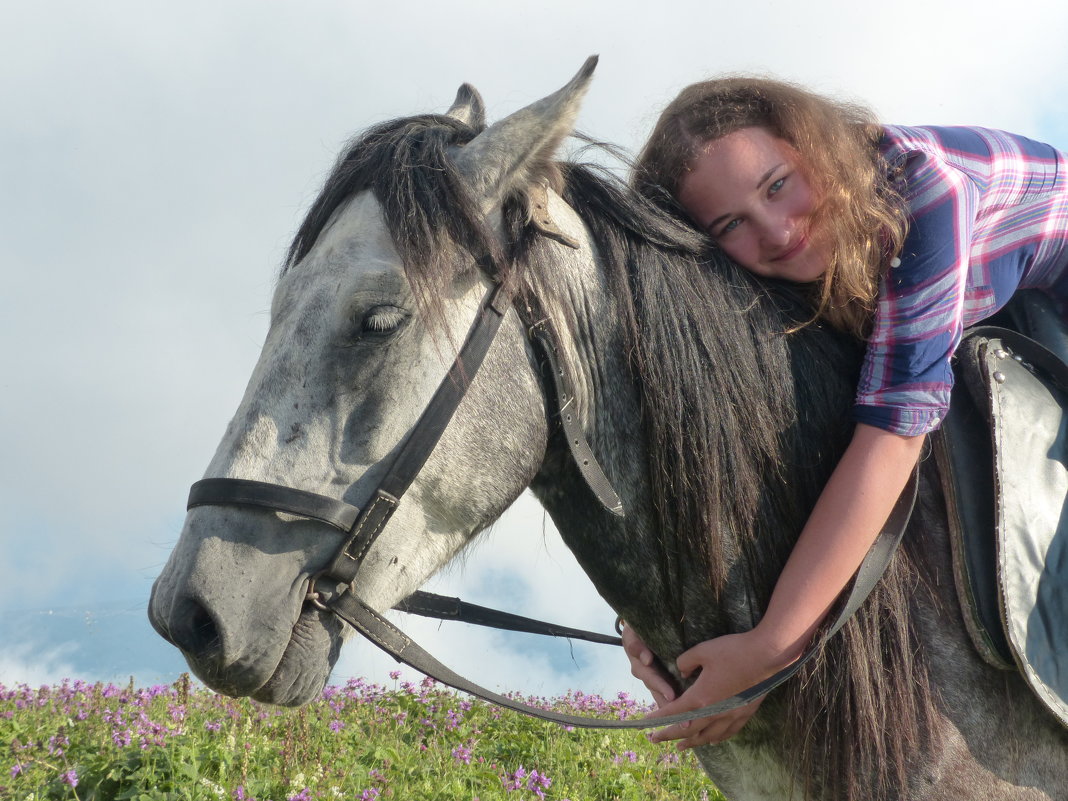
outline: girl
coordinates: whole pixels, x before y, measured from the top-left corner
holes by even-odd
[[[938,427],[948,407],[952,375],[950,360],[965,328],[995,313],[1018,288],[1042,288],[1063,304],[1068,296],[1068,183],[1065,156],[1047,145],[1003,132],[976,128],[878,126],[864,109],[827,100],[794,85],[764,79],[729,78],[690,85],[664,111],[637,162],[635,186],[655,198],[666,190],[727,255],[757,275],[794,281],[811,286],[816,318],[868,341],[853,416],[856,426],[852,440],[819,498],[777,583],[765,614],[754,629],[702,642],[679,656],[677,666],[684,677],[701,668],[696,682],[677,699],[669,679],[655,667],[653,656],[631,630],[623,630],[633,674],[647,684],[660,708],[653,716],[680,713],[720,701],[766,678],[798,659],[875,539],[918,458],[924,435]],[[680,739],[679,749],[723,741],[738,732],[759,705],[759,701],[740,710],[659,730],[653,740]]]

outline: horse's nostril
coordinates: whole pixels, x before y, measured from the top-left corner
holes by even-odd
[[[190,599],[175,611],[169,630],[171,641],[187,654],[202,657],[221,646],[218,628],[214,618],[204,606],[196,600]]]
[[[218,632],[214,620],[203,607],[197,604],[193,612],[191,622],[191,628],[194,638],[203,646],[214,644],[218,641]]]

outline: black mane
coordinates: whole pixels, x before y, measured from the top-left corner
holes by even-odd
[[[355,194],[370,189],[379,202],[417,303],[432,321],[441,321],[443,290],[455,277],[458,252],[499,256],[500,244],[486,225],[481,207],[472,197],[449,152],[471,140],[480,132],[447,115],[423,115],[387,121],[359,135],[343,150],[290,245],[282,270],[283,274],[296,265],[307,255],[337,210]]]
[[[630,347],[646,413],[652,482],[663,529],[676,532],[684,553],[702,557],[719,597],[728,578],[727,554],[719,552],[708,532],[718,532],[722,542],[741,543],[778,539],[788,543],[802,524],[848,436],[847,414],[857,365],[857,343],[830,330],[799,324],[812,313],[803,292],[788,283],[762,281],[735,265],[686,222],[635,193],[603,171],[570,164],[565,198],[592,231],[618,301],[625,311]],[[751,554],[763,575],[753,577],[762,603],[774,582],[766,577],[769,554]],[[819,372],[827,373],[823,381],[798,380]]]

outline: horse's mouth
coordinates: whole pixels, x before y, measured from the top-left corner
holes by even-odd
[[[273,667],[238,660],[229,664],[221,664],[222,648],[217,639],[211,646],[192,652],[181,649],[192,672],[208,687],[216,692],[233,697],[249,697],[261,702],[279,706],[300,706],[314,700],[322,690],[341,651],[343,626],[335,616],[306,603],[300,613],[281,656]],[[153,624],[164,638],[176,644],[172,633],[153,617]]]
[[[254,700],[280,706],[301,706],[315,699],[323,689],[339,656],[343,640],[342,635],[343,624],[332,614],[306,603],[292,631],[290,640],[278,664],[271,675],[263,685],[250,694]]]

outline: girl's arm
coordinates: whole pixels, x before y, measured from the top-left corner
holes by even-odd
[[[768,677],[799,658],[822,621],[859,566],[888,517],[917,460],[924,436],[907,437],[859,423],[850,443],[817,502],[776,584],[765,615],[753,630],[709,640],[681,654],[676,663],[685,677],[700,668],[701,674],[692,686],[678,699],[661,707],[651,717],[663,716],[696,709],[731,696]],[[658,730],[652,740],[681,739],[680,749],[724,740],[738,731],[760,704],[755,703],[736,711]]]

